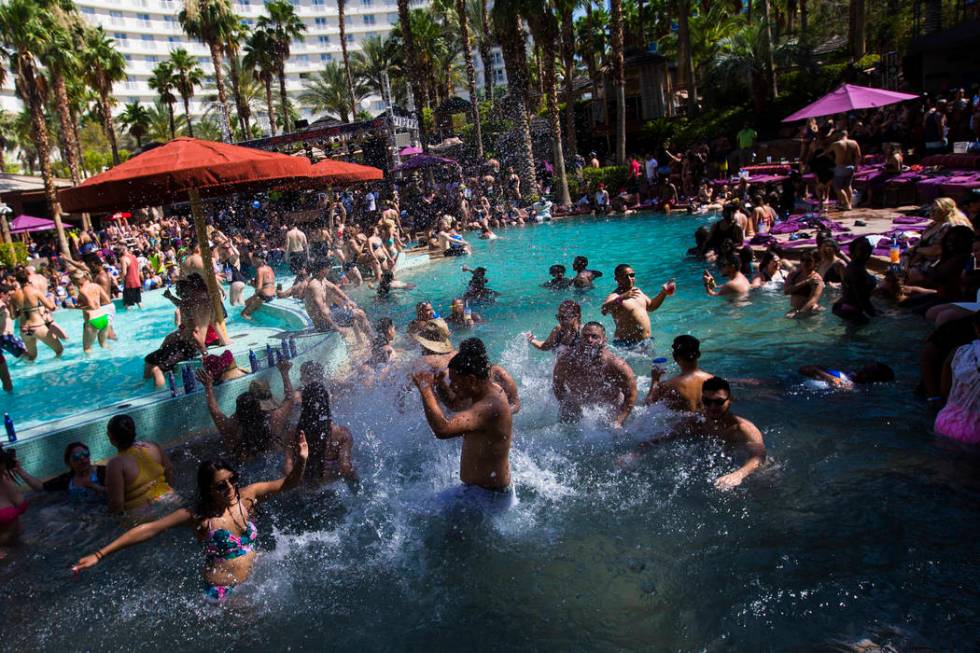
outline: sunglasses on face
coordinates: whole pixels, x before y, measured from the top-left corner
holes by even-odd
[[[82,460],[86,460],[90,459],[90,452],[86,451],[76,451],[71,454],[71,461],[77,462]]]
[[[729,398],[702,398],[702,403],[706,406],[722,406],[728,402]]]

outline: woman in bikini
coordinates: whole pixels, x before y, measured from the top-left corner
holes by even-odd
[[[35,491],[40,491],[44,488],[40,481],[27,473],[21,468],[14,450],[4,450],[0,445],[0,560],[7,556],[7,547],[18,542],[20,530],[20,516],[26,512],[28,505],[21,491],[20,484],[25,483]]]
[[[298,435],[295,455],[298,460],[286,476],[274,481],[261,482],[239,487],[237,470],[224,461],[205,461],[199,467],[197,476],[198,500],[193,509],[181,508],[160,519],[133,528],[106,546],[78,560],[71,570],[76,573],[96,565],[107,555],[150,539],[175,526],[188,526],[193,529],[195,537],[205,547],[205,562],[202,572],[205,598],[212,601],[221,601],[249,577],[256,557],[257,528],[251,518],[257,503],[261,500],[293,487],[299,483],[305,470],[309,450],[302,430]]]
[[[819,259],[817,263],[817,270],[823,280],[827,284],[838,284],[842,283],[845,270],[845,261],[842,259],[839,246],[831,237],[826,237],[821,240],[818,246]]]
[[[26,360],[35,360],[37,356],[37,341],[43,342],[59,357],[62,353],[64,348],[61,341],[65,336],[64,331],[55,322],[51,314],[56,308],[54,303],[42,292],[30,283],[30,276],[25,267],[17,270],[15,277],[21,287],[14,295],[13,302],[19,313],[21,335],[26,348]]]

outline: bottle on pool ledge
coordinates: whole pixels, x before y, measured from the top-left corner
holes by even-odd
[[[257,372],[259,366],[258,362],[257,357],[254,351],[250,349],[248,356],[250,367],[253,374]]]
[[[9,442],[13,443],[17,441],[16,433],[13,421],[9,414],[5,412],[4,415],[4,423],[7,437]]]
[[[270,368],[274,367],[276,363],[271,344],[267,343],[266,355],[268,367]]]
[[[288,340],[289,347],[290,353],[290,358],[295,358],[298,353],[296,341],[295,337],[291,336]]]
[[[166,376],[171,396],[172,397],[177,397],[177,392],[174,375],[172,371],[169,371]]]

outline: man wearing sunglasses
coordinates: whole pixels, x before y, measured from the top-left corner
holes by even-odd
[[[721,377],[712,377],[704,381],[702,388],[700,412],[666,437],[657,438],[641,444],[634,452],[620,459],[621,463],[626,464],[634,460],[653,446],[677,437],[715,437],[726,443],[742,447],[748,455],[744,463],[736,470],[718,477],[714,482],[715,487],[721,490],[729,490],[739,485],[750,475],[760,468],[766,457],[766,450],[762,434],[758,428],[747,419],[734,415],[731,411],[731,391],[729,383]]]
[[[672,295],[676,288],[673,280],[666,283],[655,297],[651,299],[635,285],[635,273],[632,267],[626,264],[620,264],[615,268],[614,275],[618,285],[615,291],[607,297],[601,308],[602,315],[611,314],[616,325],[613,345],[620,348],[631,349],[647,341],[651,336],[651,324],[649,313],[655,311],[661,306],[668,295]]]

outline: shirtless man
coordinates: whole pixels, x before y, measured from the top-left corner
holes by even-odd
[[[490,375],[490,380],[503,390],[507,398],[512,414],[516,414],[520,411],[521,403],[516,383],[509,373],[502,367],[496,364],[491,364]],[[448,380],[446,372],[436,373],[436,387],[439,398],[452,410],[457,411],[470,407],[471,403],[466,397],[459,397],[454,394]],[[488,357],[483,341],[478,338],[469,338],[460,343],[459,353],[469,356],[474,355]]]
[[[830,150],[834,157],[835,165],[833,183],[834,190],[839,200],[846,210],[851,210],[853,196],[852,181],[862,159],[862,154],[859,144],[854,140],[849,138],[846,130],[838,130],[836,134],[837,138],[830,146]]]
[[[651,386],[644,403],[649,405],[662,401],[673,410],[696,412],[700,406],[702,383],[713,375],[699,368],[700,348],[699,340],[689,335],[682,335],[675,338],[673,344],[673,357],[682,372],[663,383],[660,380],[664,373],[663,367],[653,366],[651,373]]]
[[[285,233],[285,247],[286,259],[291,271],[295,274],[300,266],[307,266],[309,255],[309,244],[306,234],[300,229],[298,225],[295,225]]]
[[[631,266],[623,263],[615,267],[614,276],[618,285],[615,291],[608,296],[600,308],[603,315],[611,314],[616,325],[615,338],[612,343],[615,347],[632,348],[648,340],[651,336],[651,322],[648,314],[661,306],[668,295],[672,295],[676,288],[673,279],[664,284],[660,292],[654,298],[650,298],[635,285],[635,273]]]
[[[655,439],[642,444],[631,454],[620,460],[628,463],[656,444],[678,437],[710,437],[719,439],[728,444],[741,446],[748,454],[748,458],[737,470],[719,477],[714,481],[715,487],[721,490],[728,490],[739,485],[762,465],[766,457],[766,450],[762,434],[752,422],[731,413],[731,390],[728,382],[720,377],[712,377],[704,381],[701,394],[702,408],[700,413],[692,418],[669,436]]]
[[[251,314],[258,310],[260,306],[271,301],[275,298],[275,274],[272,268],[266,262],[262,254],[255,254],[253,257],[256,263],[256,275],[254,281],[255,292],[246,302],[243,310],[241,314],[244,319],[252,319]]]
[[[316,264],[313,277],[308,281],[303,298],[305,307],[315,327],[321,331],[338,331],[342,328],[352,328],[354,335],[361,344],[368,344],[372,335],[372,330],[366,314],[337,286],[327,279],[331,267],[325,260]]]
[[[200,275],[202,279],[205,278],[205,268],[199,244],[195,243],[191,252],[180,263],[180,278],[185,279],[194,274]]]
[[[413,374],[413,381],[419,390],[426,419],[435,436],[441,440],[463,436],[463,443],[460,462],[460,479],[464,486],[455,493],[459,499],[472,501],[492,509],[506,509],[516,501],[511,481],[509,456],[512,440],[512,416],[507,397],[498,385],[491,380],[490,363],[485,354],[481,355],[475,351],[457,353],[449,362],[449,386],[456,397],[469,402],[469,407],[448,417],[443,412],[435,392],[433,373],[422,370]]]
[[[583,256],[577,256],[573,261],[572,267],[575,275],[572,281],[573,286],[578,289],[586,289],[594,287],[594,280],[598,278],[602,277],[603,273],[596,270],[588,270],[589,263],[587,258]]]
[[[621,427],[630,414],[635,404],[637,393],[636,379],[630,367],[622,360],[607,350],[605,329],[599,322],[589,322],[583,326],[577,346],[560,354],[553,370],[553,391],[560,404],[561,421],[577,421],[581,416],[583,406],[602,405],[615,412],[613,419],[614,426]]]
[[[82,310],[83,324],[83,352],[89,353],[94,342],[98,340],[100,347],[105,348],[113,316],[103,307],[111,301],[103,288],[92,281],[86,273],[76,272],[72,274],[71,279],[77,288],[79,296],[78,308]]]
[[[286,298],[304,299],[306,291],[310,278],[305,268],[300,267],[296,272],[294,280],[291,286],[288,290],[282,290],[278,285],[276,291],[276,297],[281,299]]]
[[[717,286],[716,281],[709,271],[705,270],[703,277],[704,286],[707,293],[712,296],[726,296],[734,298],[746,297],[751,288],[751,282],[741,273],[738,259],[731,256],[726,256],[719,261],[719,266],[723,274],[728,280],[722,286]]]
[[[103,265],[101,260],[97,255],[93,254],[84,258],[84,265],[73,260],[65,260],[67,267],[71,270],[84,273],[96,284],[101,287],[105,294],[103,298],[103,305],[110,316],[109,324],[107,328],[107,336],[109,340],[116,340],[117,336],[114,330],[111,316],[115,316],[115,307],[112,301],[113,282],[110,276]]]

